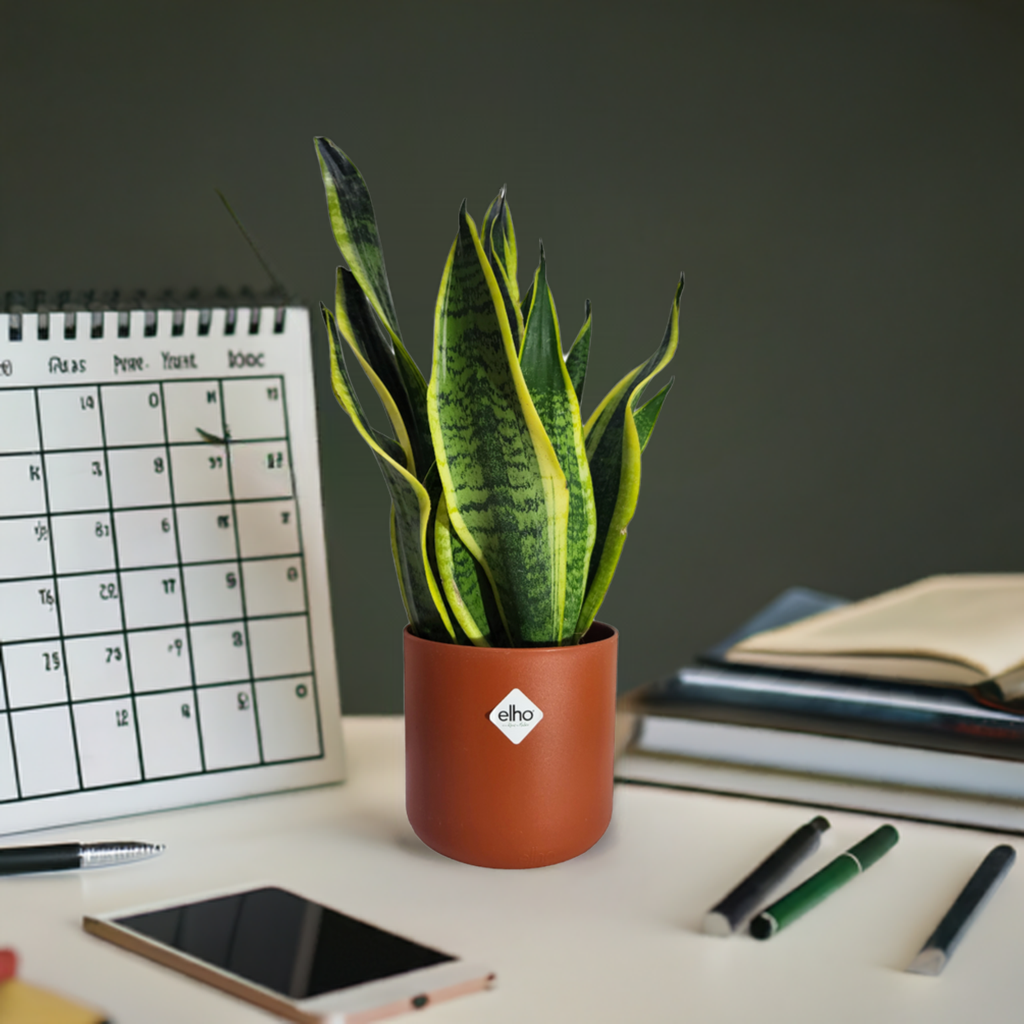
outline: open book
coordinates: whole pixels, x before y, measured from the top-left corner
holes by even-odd
[[[919,681],[944,686],[969,687],[991,682],[1005,701],[1024,698],[1024,574],[939,575],[862,601],[829,610],[793,624],[755,634],[731,647],[725,654],[726,662],[832,674],[846,674],[901,681]]]

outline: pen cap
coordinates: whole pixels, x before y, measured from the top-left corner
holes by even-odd
[[[847,851],[849,855],[857,860],[862,871],[871,866],[893,847],[899,841],[899,834],[893,826],[887,824],[882,826]]]

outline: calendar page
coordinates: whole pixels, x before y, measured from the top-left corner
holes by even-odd
[[[341,780],[343,760],[320,496],[308,313],[304,308],[0,313],[0,833]]]

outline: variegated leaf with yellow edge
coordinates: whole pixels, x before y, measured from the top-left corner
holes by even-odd
[[[337,400],[375,456],[391,495],[392,505],[390,529],[393,555],[403,600],[412,631],[423,638],[447,642],[455,638],[455,631],[430,564],[427,548],[431,503],[426,489],[395,457],[399,452],[389,453],[370,427],[350,381],[345,363],[341,332],[331,312],[321,305],[321,311],[327,328],[330,348],[332,387]]]
[[[636,407],[648,382],[670,362],[677,348],[679,331],[679,307],[684,283],[682,276],[677,287],[664,337],[656,352],[646,361],[627,374],[606,396],[591,415],[584,428],[588,460],[591,466],[597,514],[597,537],[591,561],[587,590],[577,628],[581,636],[590,627],[603,600],[615,571],[626,536],[627,527],[635,512],[640,484],[641,453],[648,440],[667,390],[663,389],[652,401],[661,398],[643,418],[645,435],[642,445],[636,421]]]
[[[534,406],[520,368],[502,294],[473,222],[462,205],[458,233],[445,267],[435,313],[434,362],[428,390],[428,410],[436,460],[453,529],[483,569],[490,583],[510,642],[525,646],[558,645],[562,636],[566,578],[566,539],[570,494],[555,452]]]

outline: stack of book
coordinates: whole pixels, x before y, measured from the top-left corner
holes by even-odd
[[[1024,833],[1024,574],[938,576],[856,603],[803,588],[788,590],[722,643],[667,680],[640,688],[620,699],[620,728],[627,745],[617,764],[618,779],[746,795]]]

